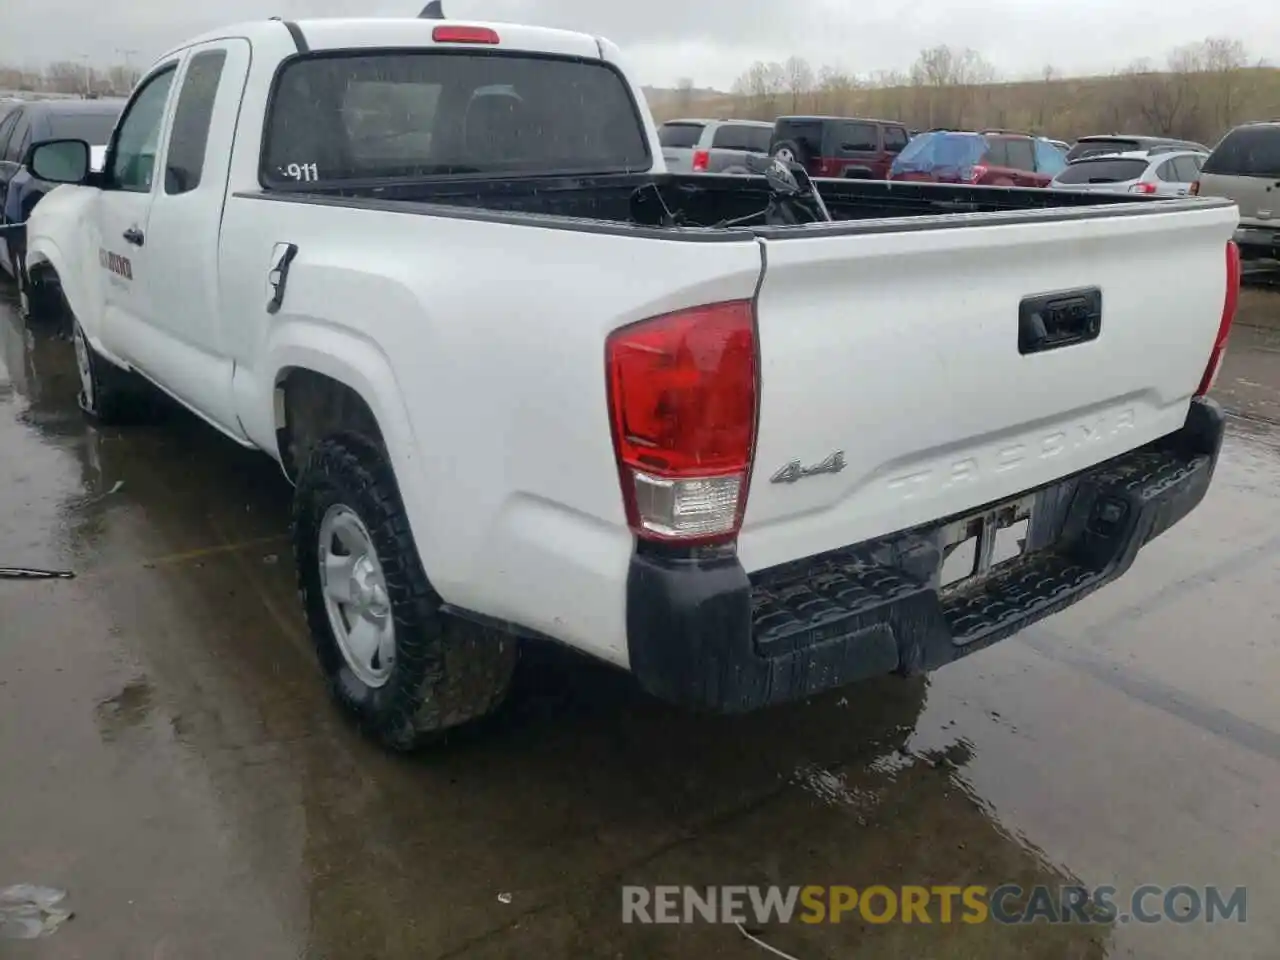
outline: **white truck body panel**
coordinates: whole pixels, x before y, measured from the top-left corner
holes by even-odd
[[[1131,217],[1009,219],[935,230],[919,218],[877,222],[860,234],[751,237],[703,243],[387,209],[358,209],[264,193],[257,173],[270,84],[280,62],[297,51],[282,24],[263,21],[208,34],[160,58],[178,64],[160,143],[162,152],[186,65],[203,50],[227,50],[200,188],[180,197],[63,186],[45,198],[28,226],[28,263],[53,265],[74,313],[96,351],[141,373],[229,436],[280,459],[277,383],[294,367],[326,374],[359,392],[378,420],[427,575],[447,604],[542,633],[618,665],[627,666],[627,577],[636,540],[623,513],[602,361],[607,334],[637,320],[701,304],[759,296],[760,411],[755,463],[738,550],[751,572],[968,510],[1084,469],[1179,428],[1213,343],[1224,299],[1223,250],[1235,227],[1234,211],[1219,207]],[[1019,298],[1089,285],[1104,289],[1102,336],[1080,347],[1024,358],[1016,351]],[[635,94],[657,174],[663,155],[649,110],[612,44],[586,35],[494,23],[504,48],[617,62]],[[432,21],[320,20],[300,23],[311,50],[431,46]],[[850,469],[795,484],[772,484],[771,474],[793,459],[814,463],[839,449]],[[273,252],[282,243],[298,243],[283,310],[266,312]],[[132,222],[148,233],[124,280],[102,259]]]

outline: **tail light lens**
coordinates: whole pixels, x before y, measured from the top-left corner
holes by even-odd
[[[697,172],[704,172],[708,169],[709,163],[709,150],[695,150],[693,154],[692,163],[692,169]]]
[[[1228,241],[1226,252],[1226,289],[1221,320],[1209,360],[1195,396],[1205,396],[1212,388],[1218,375],[1225,352],[1231,328],[1238,306],[1241,277],[1241,261],[1238,246],[1232,241]]]
[[[1130,188],[1130,192],[1146,195],[1154,195],[1158,190],[1154,184],[1146,182],[1139,182],[1134,184]]]
[[[758,393],[754,309],[751,301],[732,301],[703,306],[642,321],[614,332],[607,341],[606,360],[612,431],[628,522],[638,537],[650,540],[708,543],[731,541],[737,536],[745,506],[755,438]]]
[[[438,26],[433,29],[432,38],[435,43],[463,43],[496,45],[500,43],[499,35],[492,28],[454,25],[456,26]]]
[[[987,176],[989,169],[986,165],[980,164],[976,164],[971,169],[969,177],[969,182],[974,184],[978,183]]]
[[[1200,181],[1196,180],[1191,183],[1189,190],[1190,195],[1194,196],[1198,196],[1200,191]]]

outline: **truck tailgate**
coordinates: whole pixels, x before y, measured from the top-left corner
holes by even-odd
[[[809,235],[776,230],[762,238],[766,262],[757,313],[761,388],[756,454],[739,549],[746,570],[758,570],[986,506],[1099,463],[1181,427],[1215,342],[1226,291],[1226,247],[1238,220],[1233,206],[1119,213],[1096,208],[989,223],[946,227],[920,219],[896,230]],[[1051,346],[1056,331],[1066,345]]]

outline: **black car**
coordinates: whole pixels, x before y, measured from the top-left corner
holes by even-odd
[[[1209,148],[1202,144],[1196,142],[1165,137],[1138,135],[1106,134],[1086,136],[1077,139],[1067,153],[1068,163],[1092,155],[1131,152],[1143,152],[1152,153],[1182,151],[1209,152]]]
[[[32,142],[62,138],[85,140],[99,153],[103,153],[125,102],[121,99],[94,99],[90,100],[43,100],[19,102],[0,119],[0,223],[25,223],[36,203],[55,186],[34,177],[22,164],[27,150]],[[6,242],[0,242],[0,267],[21,282],[23,244],[20,235],[9,235]]]

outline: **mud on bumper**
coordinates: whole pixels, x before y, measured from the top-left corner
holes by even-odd
[[[657,550],[638,550],[630,563],[626,623],[631,669],[646,690],[667,700],[727,712],[740,712],[788,701],[878,675],[929,671],[1000,640],[1076,602],[1126,571],[1141,548],[1188,514],[1204,498],[1215,468],[1224,434],[1224,414],[1214,401],[1195,399],[1182,430],[1037,492],[1024,555],[963,590],[939,591],[935,586],[942,559],[936,533],[953,518],[884,539],[849,547],[748,575],[735,556],[677,556]]]

